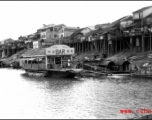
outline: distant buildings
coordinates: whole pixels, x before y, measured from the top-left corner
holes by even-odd
[[[133,15],[125,16],[111,23],[99,24],[96,25],[83,28],[74,27],[70,27],[63,24],[56,25],[54,24],[47,25],[43,25],[43,27],[38,29],[35,33],[25,36],[20,36],[17,41],[16,41],[9,39],[1,41],[0,48],[0,55],[3,57],[9,56],[16,52],[25,48],[30,49],[41,48],[48,47],[52,45],[62,43],[60,44],[65,44],[70,45],[70,46],[75,48],[76,53],[96,53],[101,54],[104,56],[109,56],[123,51],[127,49],[131,49],[132,50],[137,48],[143,52],[147,51],[151,51],[152,47],[152,34],[151,36],[152,28],[152,6],[148,6],[140,9],[133,12]]]

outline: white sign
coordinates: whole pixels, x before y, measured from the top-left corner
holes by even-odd
[[[39,48],[38,43],[38,41],[34,41],[33,44],[33,49],[38,48]]]
[[[71,48],[65,45],[55,45],[49,48],[46,48],[46,55],[73,55],[74,53],[74,48]]]
[[[41,32],[41,39],[46,39],[46,32]]]

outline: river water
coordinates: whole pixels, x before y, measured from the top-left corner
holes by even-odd
[[[122,109],[130,109],[136,112],[136,109],[140,109],[144,108],[148,109],[152,109],[152,80],[148,79],[137,79],[130,77],[112,77],[92,78],[70,79],[57,79],[53,78],[33,77],[27,76],[23,74],[26,73],[22,70],[7,69],[0,69],[0,119],[10,118],[12,119],[16,118],[25,119],[32,118],[39,119],[37,118],[46,119],[67,118],[81,119],[86,118],[84,119],[89,119],[120,118],[131,118],[141,116],[141,114],[135,115],[137,114],[121,114],[120,111]]]

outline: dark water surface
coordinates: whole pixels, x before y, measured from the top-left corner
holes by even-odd
[[[0,118],[38,118],[54,118],[52,119],[59,118],[79,118],[81,119],[86,118],[90,119],[91,118],[98,118],[102,119],[107,118],[131,118],[137,116],[134,114],[121,114],[119,109],[131,109],[134,111],[137,109],[146,108],[152,110],[152,79],[139,79],[124,77],[113,77],[91,78],[83,78],[79,80],[75,79],[58,79],[52,78],[34,77],[24,76],[24,71],[20,70],[6,69],[0,69]]]

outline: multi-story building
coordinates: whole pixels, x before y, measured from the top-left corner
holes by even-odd
[[[38,44],[38,47],[46,47],[56,44],[60,43],[60,38],[67,37],[69,36],[77,30],[80,28],[76,27],[70,27],[66,26],[63,24],[56,25],[52,24],[48,25],[45,25],[41,28],[36,31],[40,34],[40,39],[37,40],[33,42],[33,45]]]

